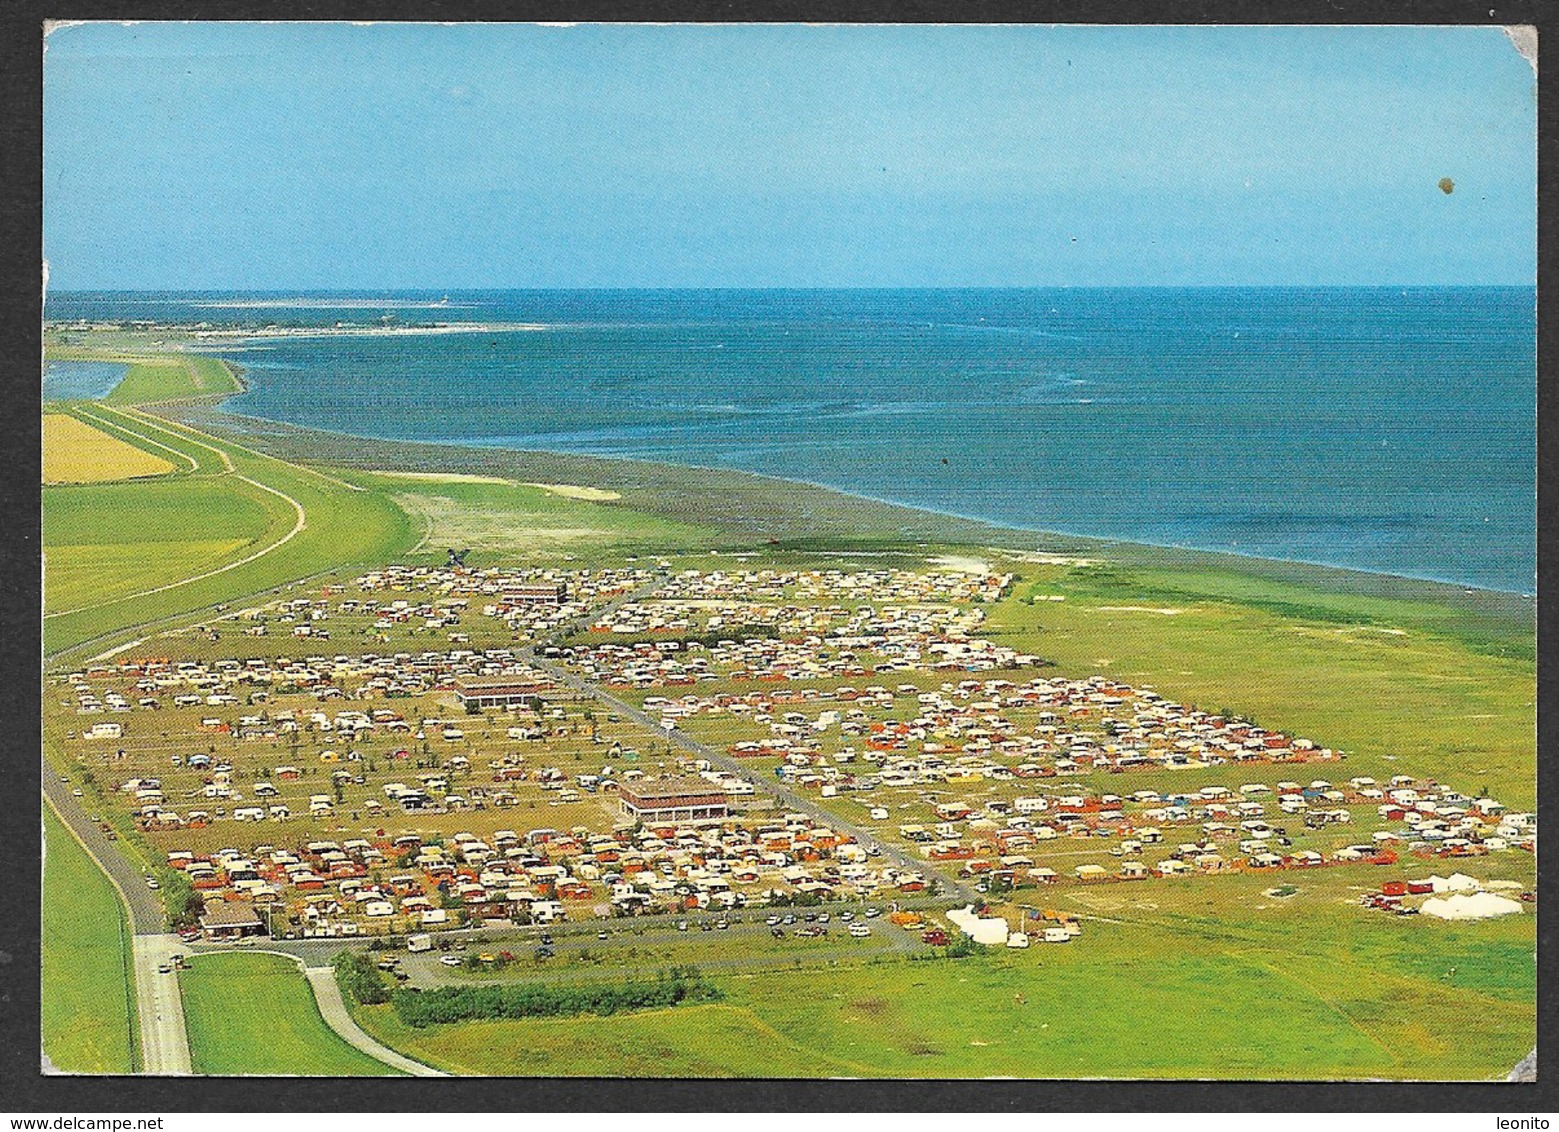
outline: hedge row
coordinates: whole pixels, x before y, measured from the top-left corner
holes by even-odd
[[[415,1027],[480,1019],[574,1016],[584,1014],[602,1015],[720,999],[720,991],[695,968],[672,968],[652,980],[631,980],[619,983],[489,985],[441,988],[420,993],[399,987],[391,995],[396,1012],[404,1023]]]

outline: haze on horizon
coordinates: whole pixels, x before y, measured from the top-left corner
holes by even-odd
[[[1532,69],[1498,28],[1312,27],[768,26],[96,23],[54,29],[45,42],[44,230],[51,289],[352,289],[527,287],[767,287],[1529,284],[1536,279],[1536,83]]]

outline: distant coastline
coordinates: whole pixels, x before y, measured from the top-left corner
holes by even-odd
[[[1125,566],[1166,564],[1238,571],[1338,592],[1439,602],[1474,608],[1495,619],[1535,627],[1535,599],[1515,591],[1466,585],[1460,581],[1361,569],[1357,567],[1023,527],[852,492],[817,483],[733,469],[546,450],[365,436],[302,426],[227,410],[221,398],[205,398],[166,408],[176,418],[285,459],[335,467],[485,475],[521,481],[548,480],[587,484],[627,497],[634,507],[689,521],[706,512],[728,516],[735,509],[749,519],[754,534],[777,533],[782,542],[853,539],[867,545],[879,539],[1103,559]]]
[[[329,327],[278,327],[255,330],[242,328],[192,328],[188,331],[197,342],[218,341],[258,342],[287,339],[418,336],[512,332],[536,332],[551,329],[548,324],[455,322],[426,324],[372,326],[348,325]]]
[[[268,325],[259,327],[213,326],[202,324],[165,324],[133,320],[116,327],[148,333],[187,335],[188,341],[173,344],[172,348],[183,349],[206,342],[241,343],[291,339],[415,336],[430,335],[543,331],[551,329],[550,324],[506,322],[454,322],[374,324],[340,324],[329,326]],[[45,323],[45,329],[60,334],[100,332],[108,328],[106,323],[87,323],[79,321]]]
[[[61,294],[50,297],[51,333],[79,343],[210,354],[244,364],[249,390],[224,406],[243,415],[363,437],[591,455],[748,472],[1022,531],[1086,532],[1095,539],[1306,563],[1519,594],[1535,591],[1534,315],[1530,288],[1368,288],[989,289],[878,291],[451,292],[447,309],[438,291],[363,295]]]

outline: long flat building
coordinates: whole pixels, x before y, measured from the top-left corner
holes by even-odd
[[[563,582],[541,582],[520,584],[504,591],[504,601],[521,604],[562,604],[567,598],[567,585]]]
[[[723,819],[729,815],[729,796],[709,781],[695,776],[678,778],[642,779],[622,784],[619,788],[620,805],[624,815],[642,821],[691,821]]]
[[[459,676],[453,682],[455,695],[464,706],[474,702],[478,707],[501,707],[529,703],[555,687],[551,681],[539,676],[509,675],[505,676]]]

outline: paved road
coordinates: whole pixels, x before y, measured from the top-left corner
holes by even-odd
[[[978,904],[984,900],[973,887],[926,862],[890,845],[881,845],[870,832],[776,780],[762,779],[746,764],[676,728],[668,730],[646,712],[577,675],[555,662],[538,656],[534,643],[518,651],[519,658],[548,673],[553,679],[579,693],[593,697],[688,752],[739,777],[764,793],[771,793],[792,809],[852,835],[866,849],[880,848],[881,854],[903,869],[936,878],[945,896],[957,901]],[[665,579],[655,579],[612,601],[550,634],[553,640],[560,639],[630,603],[650,596],[664,584]]]
[[[692,912],[663,913],[631,917],[560,922],[545,926],[487,926],[452,929],[438,933],[440,939],[491,949],[525,947],[527,955],[538,943],[543,931],[563,945],[575,940],[587,947],[598,943],[597,931],[608,929],[611,939],[620,945],[628,936],[670,939],[672,935],[685,940],[700,934],[696,926],[701,920],[716,920],[723,916],[717,909]],[[363,946],[368,941],[361,937],[266,939],[240,945],[192,943],[185,949],[192,954],[234,950],[262,950],[291,956],[306,966],[325,966],[343,949]],[[944,897],[894,895],[890,898],[833,903],[826,908],[772,909],[781,915],[793,910],[799,919],[809,912],[829,911],[833,919],[833,932],[846,930],[838,919],[838,912],[849,907],[864,920],[864,908],[874,905],[886,911],[897,909],[937,909],[947,906]],[[738,909],[724,915],[734,923],[761,925],[765,932],[769,928],[762,922],[771,909]],[[867,920],[876,935],[888,930],[885,916]],[[675,923],[684,920],[690,923],[690,934],[676,932]],[[436,962],[438,952],[428,953],[428,962]],[[802,922],[786,928],[787,933],[806,924]],[[904,935],[913,950],[912,932]]]
[[[307,966],[304,971],[322,1015],[327,1024],[348,1043],[376,1060],[414,1076],[447,1076],[447,1074],[400,1054],[378,1042],[359,1027],[350,1014],[342,998],[332,966]]]
[[[142,1053],[141,1073],[164,1075],[191,1074],[192,1068],[179,984],[175,975],[159,971],[182,946],[176,935],[167,934],[165,914],[158,893],[148,889],[139,867],[99,830],[72,791],[73,786],[45,761],[43,767],[43,790],[53,808],[114,885],[130,915],[132,935],[132,969]]]
[[[760,779],[750,766],[676,728],[668,730],[646,712],[611,694],[553,662],[538,657],[527,649],[526,660],[545,671],[560,683],[604,702],[625,718],[632,719],[685,751],[750,783],[759,791],[773,794],[793,811],[803,813],[825,825],[850,833],[868,852],[879,848],[882,855],[904,870],[917,872],[940,881],[945,897],[966,903],[982,903],[983,899],[971,886],[894,846],[880,843],[872,833],[776,780]]]
[[[169,965],[173,954],[183,947],[176,935],[135,935],[132,944],[142,1055],[142,1072],[151,1075],[187,1075],[193,1073],[178,977],[171,971],[164,973],[160,968]]]
[[[61,780],[60,772],[45,760],[42,769],[43,790],[58,815],[73,832],[119,890],[129,908],[133,934],[162,934],[166,929],[166,919],[159,894],[147,889],[141,868],[103,834],[91,820],[81,801],[72,795],[73,782]]]

